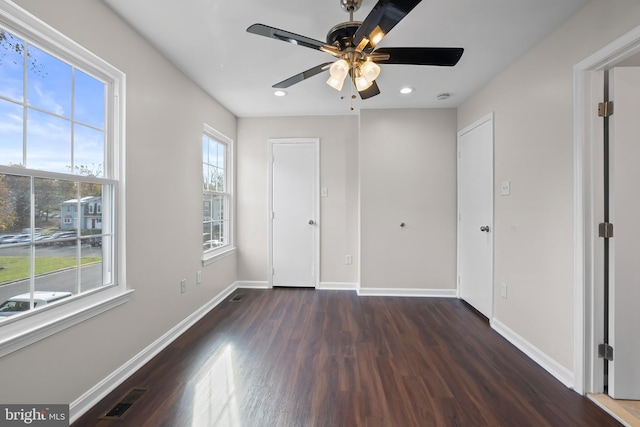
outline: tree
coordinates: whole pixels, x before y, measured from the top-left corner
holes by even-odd
[[[0,66],[8,53],[15,53],[21,56],[25,54],[23,53],[26,51],[30,66],[30,69],[36,73],[44,77],[48,74],[44,68],[44,64],[42,64],[28,52],[23,41],[9,33],[1,29],[0,30],[0,45],[5,51],[0,50]],[[17,64],[15,60],[12,63]]]
[[[36,178],[34,183],[35,195],[35,199],[37,207],[37,216],[40,215],[40,221],[49,222],[49,213],[55,210],[59,210],[62,202],[69,199],[76,198],[77,193],[75,184],[70,181],[65,181],[49,179]]]
[[[4,180],[4,175],[0,175],[0,231],[5,231],[13,226],[16,219],[14,202],[13,203],[10,189]]]
[[[75,166],[76,174],[91,177],[102,177],[103,173],[102,164],[94,164],[88,165],[79,165]],[[81,197],[94,196],[102,196],[102,185],[93,183],[82,183],[81,188]]]

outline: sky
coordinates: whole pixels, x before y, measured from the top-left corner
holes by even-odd
[[[20,164],[32,169],[46,170],[55,172],[70,173],[72,165],[88,167],[92,170],[104,170],[105,83],[45,52],[6,32],[6,38],[0,41],[0,165]],[[26,160],[24,156],[24,136],[26,136]],[[28,53],[25,68],[25,46]],[[20,51],[16,53],[16,45]]]

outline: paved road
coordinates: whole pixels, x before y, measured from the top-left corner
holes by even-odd
[[[36,277],[35,286],[35,290],[60,291],[67,291],[78,294],[77,283],[77,269],[72,268],[66,270]],[[98,287],[102,284],[102,263],[82,267],[80,271],[83,292]],[[0,285],[0,303],[13,296],[23,293],[29,292],[29,279],[10,283],[11,284]],[[54,257],[76,256],[76,247],[61,247],[51,246],[41,248],[37,250],[37,257]],[[0,246],[0,256],[27,256],[29,251],[28,247],[4,247]],[[83,245],[82,250],[82,256],[99,257],[102,255],[101,248],[93,248],[88,245]]]

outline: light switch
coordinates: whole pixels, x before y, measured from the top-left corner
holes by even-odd
[[[510,195],[510,181],[508,180],[504,181],[503,180],[501,187],[501,195],[505,196]]]
[[[326,187],[322,187],[321,190],[321,197],[328,197],[328,188]]]

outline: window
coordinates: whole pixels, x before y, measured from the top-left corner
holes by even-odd
[[[2,239],[0,247],[0,303],[21,296],[22,309],[0,313],[0,334],[15,339],[0,339],[0,356],[80,321],[125,301],[126,288],[120,260],[124,243],[124,227],[115,220],[122,212],[122,184],[123,162],[119,155],[124,149],[119,113],[124,93],[123,74],[16,6],[7,3],[4,16],[0,17],[0,235],[14,237]],[[41,304],[44,297],[49,303]]]
[[[203,172],[203,206],[202,210],[203,232],[203,250],[205,259],[211,258],[231,248],[231,188],[232,188],[230,167],[231,163],[230,157],[232,141],[228,138],[206,125],[202,140]]]

